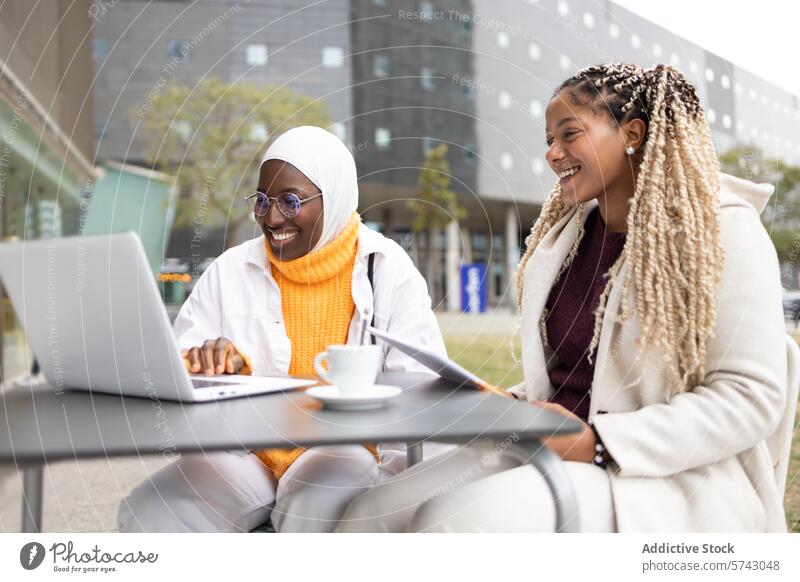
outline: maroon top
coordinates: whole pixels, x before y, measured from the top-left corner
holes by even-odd
[[[549,400],[561,404],[584,420],[588,419],[594,365],[587,360],[589,346],[594,333],[595,312],[607,281],[605,275],[618,258],[625,244],[626,233],[614,233],[608,231],[596,206],[587,218],[585,224],[585,232],[573,261],[551,290],[546,305],[549,312],[546,322],[548,343],[554,351],[558,362],[549,372],[549,380],[556,390]],[[593,363],[596,356],[596,347],[593,356]]]

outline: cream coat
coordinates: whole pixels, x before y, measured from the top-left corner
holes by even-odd
[[[782,493],[778,491],[765,439],[776,430],[785,406],[787,362],[779,269],[775,250],[758,217],[771,189],[721,174],[720,210],[722,242],[726,256],[717,306],[717,321],[713,338],[708,341],[707,372],[703,384],[668,401],[666,375],[659,355],[652,348],[641,354],[634,345],[639,332],[635,315],[625,322],[618,322],[622,285],[616,284],[610,293],[596,353],[590,415],[615,462],[608,468],[618,532],[662,531],[700,532],[717,531],[786,531]],[[538,322],[554,280],[577,234],[577,213],[573,210],[548,232],[525,267],[521,340],[525,382],[510,390],[530,400],[548,399],[552,392],[546,369],[556,362],[540,336]],[[626,276],[627,263],[619,275]]]

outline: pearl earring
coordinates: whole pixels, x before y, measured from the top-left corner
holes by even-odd
[[[631,146],[627,146],[625,150],[626,154],[630,156],[634,154],[635,153],[635,149]]]

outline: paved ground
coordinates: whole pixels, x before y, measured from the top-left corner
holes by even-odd
[[[74,461],[56,463],[47,467],[45,475],[43,522],[45,532],[83,532],[116,531],[116,514],[119,501],[131,491],[135,485],[168,462],[160,457],[133,458],[102,459],[78,462]],[[12,532],[21,530],[21,474],[12,469],[0,469],[0,532]]]

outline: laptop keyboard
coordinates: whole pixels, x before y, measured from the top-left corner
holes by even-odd
[[[231,382],[227,382],[219,380],[209,380],[197,378],[191,378],[192,383],[194,388],[213,388],[223,386],[231,386],[237,383]]]

